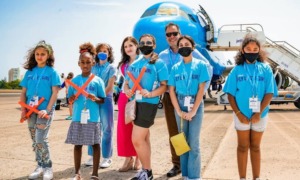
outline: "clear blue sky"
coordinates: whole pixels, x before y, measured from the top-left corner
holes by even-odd
[[[89,41],[95,44],[102,42],[110,43],[114,49],[115,61],[118,62],[120,58],[120,46],[124,37],[132,34],[133,27],[143,12],[150,6],[161,1],[155,0],[113,0],[109,1],[105,0],[0,0],[0,32],[1,36],[0,45],[1,62],[0,79],[8,76],[8,71],[10,68],[21,67],[25,60],[28,49],[34,46],[38,41],[43,39],[50,43],[54,47],[56,61],[55,66],[59,73],[72,71],[77,75],[80,71],[77,63],[78,57],[78,48],[80,44]],[[194,9],[198,9],[198,4],[201,4],[209,14],[218,29],[225,24],[258,23],[263,26],[266,36],[274,40],[282,40],[287,42],[300,49],[299,27],[300,23],[299,19],[300,15],[300,0],[228,0],[224,1],[216,0],[187,0],[183,1],[179,0],[178,2],[183,2]],[[23,69],[20,73],[24,73]]]

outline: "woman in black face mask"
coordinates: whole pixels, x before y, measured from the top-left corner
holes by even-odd
[[[268,118],[269,105],[272,97],[277,95],[277,88],[271,67],[267,64],[265,62],[267,58],[265,53],[262,49],[260,42],[249,33],[244,39],[241,45],[241,47],[235,58],[236,62],[236,66],[231,71],[226,81],[223,92],[227,93],[229,102],[233,110],[233,117],[238,138],[237,157],[239,174],[241,180],[246,180],[246,175],[248,152],[250,149],[250,155],[252,166],[253,179],[257,180],[260,176],[260,163],[261,159],[260,148],[260,144],[264,130],[265,130]]]
[[[201,179],[200,140],[200,133],[204,109],[203,95],[206,89],[205,85],[210,79],[210,77],[206,63],[198,59],[192,57],[192,52],[195,48],[195,44],[192,38],[188,36],[183,36],[178,39],[177,45],[179,48],[178,53],[183,57],[183,61],[179,62],[172,67],[168,82],[170,97],[175,110],[175,115],[178,128],[180,132],[183,131],[187,137],[187,141],[191,149],[189,152],[185,153],[180,156],[181,170],[184,179]],[[182,122],[183,126],[180,126]]]

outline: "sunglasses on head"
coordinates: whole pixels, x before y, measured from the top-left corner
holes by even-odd
[[[147,42],[141,41],[139,44],[141,46],[150,45],[154,44],[150,41],[145,41]]]
[[[168,37],[171,37],[172,35],[175,36],[176,36],[180,33],[178,32],[168,32],[170,33],[166,33],[167,38]]]

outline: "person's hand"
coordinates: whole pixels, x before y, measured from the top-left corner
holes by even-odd
[[[260,113],[254,113],[251,118],[252,119],[250,119],[253,124],[258,123],[260,120]]]
[[[237,116],[240,122],[244,124],[249,124],[249,121],[247,117],[241,113],[238,113]]]
[[[43,118],[48,114],[46,110],[40,110],[38,113],[38,118]],[[49,114],[49,116],[50,116],[50,115]]]
[[[185,115],[184,119],[188,120],[189,121],[193,120],[191,119],[197,114],[193,111],[189,111],[191,112],[185,113]]]
[[[70,105],[71,103],[72,105],[75,100],[75,97],[77,96],[73,95],[70,97],[69,98]]]
[[[128,89],[125,93],[127,97],[127,98],[131,98],[134,94],[131,89]]]
[[[142,89],[141,92],[142,96],[148,98],[152,97],[151,96],[151,92],[150,92],[146,89]]]
[[[96,101],[97,97],[93,94],[88,94],[88,97],[86,97],[92,100],[92,101]]]
[[[27,119],[26,117],[27,111],[26,109],[21,109],[21,118],[24,119],[26,118]]]

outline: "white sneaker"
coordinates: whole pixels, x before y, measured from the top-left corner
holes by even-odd
[[[30,179],[37,179],[43,172],[43,168],[41,166],[37,166],[35,170],[27,177]]]
[[[112,160],[108,158],[104,158],[102,162],[100,164],[100,168],[107,168],[111,166]]]
[[[43,175],[43,180],[49,180],[53,179],[53,173],[52,168],[44,168]]]
[[[89,159],[88,160],[85,164],[87,166],[93,166],[93,157],[92,157]]]

